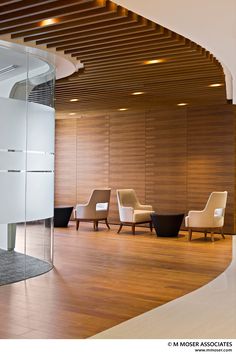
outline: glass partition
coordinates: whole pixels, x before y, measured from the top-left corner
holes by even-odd
[[[1,40],[0,49],[0,102],[1,106],[0,117],[0,246],[0,285],[17,281],[41,274],[51,269],[53,265],[53,222],[54,200],[54,100],[55,72],[53,63],[32,54],[26,47],[2,45]]]

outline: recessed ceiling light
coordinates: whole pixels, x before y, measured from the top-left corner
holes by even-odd
[[[149,65],[150,64],[154,64],[161,63],[165,62],[165,59],[155,59],[151,60],[148,60],[144,62],[144,64]]]
[[[75,112],[72,112],[68,114],[70,115],[73,116],[71,115],[76,115],[76,113]]]
[[[75,99],[77,98],[73,99],[70,99],[70,102],[76,102],[80,99]]]
[[[140,92],[142,91],[138,92],[133,92],[132,95],[140,95],[144,94],[144,92]]]
[[[189,104],[187,103],[183,103],[185,102],[181,103],[178,103],[177,106],[185,106]]]
[[[54,24],[59,22],[59,19],[57,18],[50,18],[45,20],[44,20],[40,22],[40,26],[42,27]]]
[[[119,111],[124,111],[128,110],[128,108],[120,108]]]
[[[219,87],[224,85],[221,83],[216,83],[214,84],[210,84],[209,87]]]

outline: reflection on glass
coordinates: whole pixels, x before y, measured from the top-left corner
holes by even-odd
[[[52,268],[53,260],[53,236],[54,164],[54,98],[55,76],[54,66],[38,57],[32,55],[27,48],[18,46],[4,46],[4,42],[0,40],[0,102],[1,106],[0,121],[0,191],[1,195],[0,204],[0,285],[17,281],[44,273]]]

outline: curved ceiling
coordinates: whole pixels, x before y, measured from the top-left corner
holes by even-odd
[[[123,107],[130,109],[150,108],[165,105],[175,105],[182,102],[190,104],[225,102],[225,96],[224,77],[222,67],[212,54],[193,42],[122,7],[108,0],[60,0],[14,1],[2,1],[0,7],[0,35],[11,34],[12,39],[16,40],[23,39],[26,44],[30,42],[38,46],[44,45],[57,51],[71,56],[84,64],[84,68],[68,78],[57,81],[56,88],[56,108],[64,116],[66,111],[80,114],[87,111],[104,110],[115,110]],[[159,60],[160,62],[152,64],[144,64],[149,60]],[[217,83],[223,85],[213,88],[208,85]],[[51,19],[51,23],[42,23],[47,19]],[[135,92],[143,92],[139,95],[131,95]],[[70,99],[78,99],[78,102],[70,102]]]
[[[233,103],[236,103],[236,92],[232,86],[235,85],[236,77],[236,63],[235,59],[236,53],[236,0],[221,1],[211,0],[180,0],[176,1],[170,0],[150,0],[146,1],[140,0],[116,0],[116,3],[142,15],[153,21],[161,24],[196,42],[214,54],[224,67],[227,81],[227,94],[229,99],[233,99]]]

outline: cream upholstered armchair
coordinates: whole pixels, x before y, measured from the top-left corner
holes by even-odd
[[[110,200],[111,189],[94,189],[91,194],[91,195],[87,204],[77,204],[75,212],[76,224],[76,230],[80,229],[79,228],[80,221],[93,221],[94,225],[94,230],[98,231],[98,222],[104,220],[107,226],[110,230],[110,227],[107,220],[108,216]]]
[[[149,223],[152,232],[152,223],[150,215],[153,211],[152,206],[150,205],[143,205],[139,203],[138,199],[134,190],[132,189],[121,189],[117,191],[117,196],[119,212],[120,220],[120,226],[118,232],[119,233],[124,225],[128,225],[132,226],[132,231],[135,235],[135,225],[138,224]]]
[[[225,238],[223,231],[224,220],[225,210],[227,199],[227,191],[222,192],[212,192],[210,195],[206,205],[204,209],[200,211],[189,211],[188,216],[185,217],[185,225],[189,231],[189,242],[192,238],[192,230],[197,228],[204,229],[205,239],[207,236],[207,232],[210,228],[211,234],[211,240],[214,241],[214,230],[219,229],[223,238]]]

